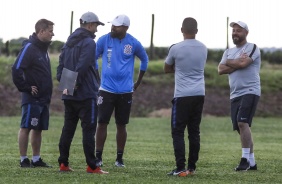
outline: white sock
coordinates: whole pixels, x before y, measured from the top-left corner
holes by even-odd
[[[250,153],[249,156],[249,158],[250,166],[254,166],[256,164],[255,160],[254,153]]]
[[[247,158],[245,159],[249,160],[250,150],[250,148],[242,148],[242,158]]]
[[[37,162],[40,158],[40,155],[36,155],[38,156],[33,156],[32,159],[33,162]]]
[[[29,157],[26,156],[20,156],[21,162],[25,159]]]

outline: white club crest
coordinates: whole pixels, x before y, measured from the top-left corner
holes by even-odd
[[[32,118],[31,123],[32,126],[37,126],[38,124],[38,119],[36,118]]]
[[[97,102],[98,105],[103,103],[103,97],[101,96],[99,96]]]
[[[128,44],[124,46],[124,54],[128,55],[132,54],[132,46]]]

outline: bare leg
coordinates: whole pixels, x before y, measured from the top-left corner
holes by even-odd
[[[31,133],[31,144],[33,152],[33,156],[39,156],[40,154],[41,145],[42,137],[42,130],[32,130]]]
[[[116,124],[117,130],[116,136],[117,146],[117,151],[124,151],[125,146],[127,138],[127,136],[126,125],[122,125]]]
[[[104,146],[107,136],[107,128],[108,124],[106,123],[98,123],[97,129],[96,132],[96,150],[99,151],[103,151]]]
[[[251,148],[251,152],[253,151],[252,148],[252,143],[253,145],[251,131],[248,124],[246,123],[239,122],[238,125],[240,130],[240,134],[241,144],[242,148]]]
[[[27,150],[28,146],[29,134],[30,130],[26,128],[20,128],[19,132],[18,133],[18,142],[19,146],[20,156],[27,156]]]

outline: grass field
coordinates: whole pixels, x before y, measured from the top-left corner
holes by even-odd
[[[126,168],[116,168],[113,166],[115,158],[116,147],[115,142],[115,126],[113,122],[110,123],[103,157],[104,165],[103,169],[110,172],[108,175],[98,175],[88,174],[85,172],[86,166],[82,149],[81,128],[79,124],[71,147],[70,164],[75,171],[71,173],[62,173],[58,172],[58,168],[57,159],[59,154],[58,147],[58,143],[63,122],[63,118],[51,116],[50,129],[43,134],[42,156],[43,160],[54,166],[51,168],[36,168],[24,169],[19,167],[19,154],[17,140],[17,135],[20,117],[0,117],[0,126],[1,130],[0,135],[1,142],[0,147],[0,177],[1,183],[13,183],[17,184],[28,183],[64,183],[68,184],[81,183],[147,183],[220,183],[224,184],[231,183],[282,183],[282,148],[281,144],[282,140],[281,132],[282,128],[281,119],[277,118],[255,118],[252,130],[255,144],[255,154],[258,167],[258,171],[236,172],[232,169],[238,164],[241,154],[239,139],[238,133],[231,131],[231,124],[228,117],[204,117],[201,126],[201,146],[200,157],[198,162],[196,175],[184,178],[171,176],[167,176],[166,173],[173,169],[175,165],[173,153],[169,119],[163,118],[132,118],[128,126],[128,138],[124,158]],[[31,152],[29,147],[29,157]]]

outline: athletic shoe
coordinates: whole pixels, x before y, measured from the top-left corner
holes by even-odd
[[[96,167],[96,169],[93,169],[88,166],[86,170],[88,172],[86,173],[100,174],[107,174],[110,172],[103,171],[100,167]]]
[[[70,172],[75,171],[73,169],[68,166],[64,166],[66,165],[63,163],[61,163],[60,166],[60,170],[58,171],[63,172]]]
[[[20,167],[27,168],[31,167],[30,162],[31,161],[27,158],[24,159],[24,160],[20,162]]]
[[[176,176],[183,177],[187,176],[187,174],[186,170],[180,170],[180,171],[176,169],[172,170],[171,172],[167,173],[167,175],[171,175]]]
[[[39,160],[35,162],[31,161],[31,166],[34,167],[53,167],[51,166],[46,163],[40,158],[39,159]]]
[[[250,165],[247,159],[245,158],[241,158],[241,160],[239,164],[235,169],[235,171],[247,171],[250,167]]]
[[[116,160],[115,165],[117,167],[125,167],[124,162],[123,164],[123,160]]]
[[[253,165],[255,166],[250,166],[249,170],[257,170],[257,164]]]
[[[102,167],[103,166],[103,162],[102,159],[97,159],[96,164],[97,167]]]
[[[187,175],[194,175],[196,171],[195,169],[189,169],[189,167],[186,171]]]

